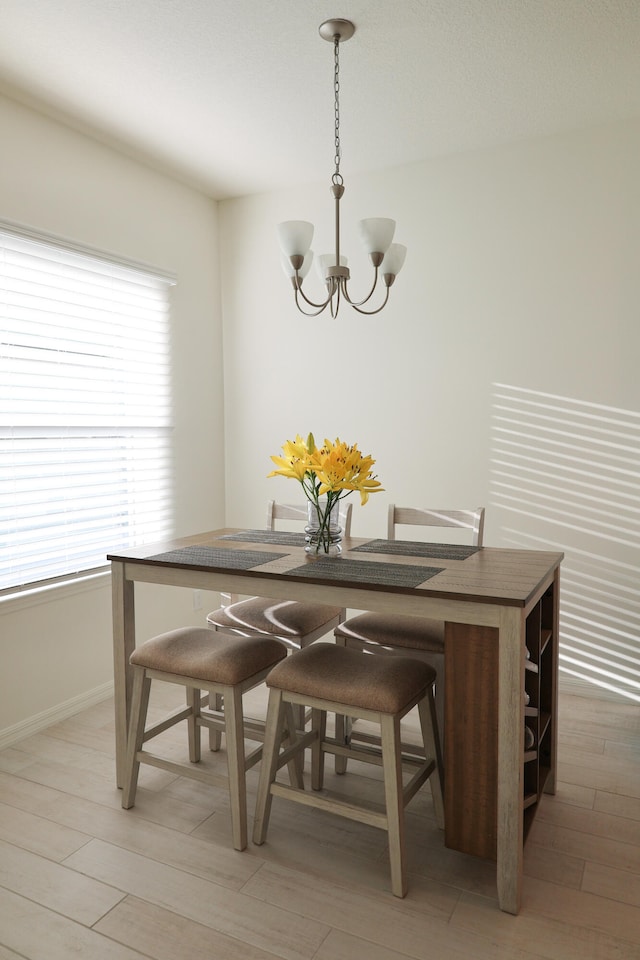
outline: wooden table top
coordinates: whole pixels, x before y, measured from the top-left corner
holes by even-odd
[[[300,533],[255,531],[239,528],[226,528],[110,553],[106,559],[112,561],[170,568],[216,572],[228,571],[247,579],[271,577],[279,581],[292,581],[387,592],[525,607],[539,590],[541,583],[550,577],[563,559],[563,553],[486,547],[468,548],[453,544],[428,544],[411,541],[385,541],[357,538],[344,538],[342,555],[332,558],[309,556],[304,552],[304,535]],[[386,542],[393,553],[383,552]]]

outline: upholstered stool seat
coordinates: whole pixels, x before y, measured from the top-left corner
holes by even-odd
[[[401,615],[388,615],[367,612],[354,616],[334,629],[335,637],[358,641],[360,644],[373,643],[384,646],[392,642],[394,647],[410,650],[421,650],[439,653],[444,653],[444,622],[440,621]]]
[[[427,663],[403,657],[384,658],[372,657],[328,643],[320,642],[291,655],[268,673],[269,701],[265,733],[264,752],[257,797],[253,838],[256,845],[265,842],[273,795],[283,797],[388,830],[392,891],[397,896],[405,896],[407,888],[404,831],[404,808],[423,783],[430,779],[437,821],[443,828],[442,767],[433,696],[435,672]],[[385,804],[380,812],[354,801],[322,796],[325,753],[383,765]],[[326,731],[327,711],[351,717],[357,716],[380,725],[380,747],[356,747],[328,737]],[[278,769],[310,745],[312,754],[311,785],[314,793],[305,792],[299,785],[287,785],[276,781]],[[403,757],[400,741],[400,720],[417,704],[425,756],[420,759]],[[298,731],[295,742],[281,750],[287,707],[292,704],[311,706],[312,723],[310,732]],[[403,784],[403,761],[417,768],[409,783]]]
[[[411,699],[420,698],[435,679],[435,671],[427,664],[399,657],[388,661],[381,658],[362,657],[358,652],[338,648],[333,644],[321,642],[289,658],[272,670],[267,678],[267,687],[282,690],[310,701],[319,698],[381,713],[399,713]]]
[[[200,728],[204,726],[225,732],[227,752],[227,783],[230,796],[233,841],[236,849],[243,850],[247,843],[246,786],[245,772],[261,758],[262,746],[246,757],[245,739],[263,741],[264,725],[243,720],[242,694],[263,682],[270,670],[287,656],[286,647],[277,640],[269,638],[240,638],[202,628],[184,627],[154,637],[135,649],[129,660],[135,671],[122,806],[128,808],[134,805],[140,763],[146,763],[177,774],[218,784],[220,777],[195,765],[200,761]],[[185,686],[188,704],[145,731],[145,725],[152,678]],[[187,720],[190,764],[173,761],[143,749],[143,744],[183,720]],[[221,696],[223,709],[216,711],[203,709],[202,691]],[[295,782],[300,782],[300,767],[289,766]],[[289,716],[288,729],[293,728],[293,718]]]
[[[217,630],[243,632],[247,635],[257,635],[277,637],[292,647],[299,648],[313,638],[324,635],[334,623],[338,623],[343,609],[320,604],[252,597],[217,609],[208,614],[207,622]]]
[[[130,658],[132,665],[196,680],[227,685],[236,685],[272,667],[286,656],[286,651],[282,644],[276,641],[250,638],[240,644],[237,637],[213,633],[206,628],[189,627],[177,629],[150,639],[135,649]]]

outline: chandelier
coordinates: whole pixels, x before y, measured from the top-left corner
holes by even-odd
[[[322,38],[334,44],[334,57],[335,169],[330,190],[334,199],[335,221],[335,252],[316,257],[316,268],[326,287],[326,297],[320,302],[312,301],[303,290],[303,281],[309,271],[314,255],[310,248],[314,230],[313,224],[305,221],[287,221],[278,225],[279,240],[282,253],[282,265],[293,286],[295,301],[299,311],[308,316],[316,316],[329,306],[333,318],[337,316],[342,296],[357,311],[364,314],[374,314],[382,310],[389,298],[389,291],[404,262],[407,247],[392,242],[395,226],[395,220],[383,218],[369,218],[359,222],[359,233],[374,269],[372,286],[363,300],[353,301],[349,291],[350,274],[347,264],[347,258],[341,254],[340,233],[340,201],[344,193],[343,179],[340,171],[341,149],[340,139],[339,76],[339,45],[353,37],[356,28],[350,20],[332,19],[321,23],[319,31]],[[380,276],[384,282],[385,292],[383,302],[373,309],[365,309],[378,285]]]

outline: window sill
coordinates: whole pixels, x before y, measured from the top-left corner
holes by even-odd
[[[15,590],[0,596],[0,615],[13,613],[39,605],[61,600],[76,594],[102,589],[109,585],[110,567],[80,574],[51,583],[45,583]]]

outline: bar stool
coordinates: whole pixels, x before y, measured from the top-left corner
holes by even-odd
[[[430,779],[437,823],[443,829],[442,768],[433,693],[435,670],[426,663],[403,657],[383,658],[368,656],[330,643],[320,642],[293,654],[273,668],[266,681],[270,691],[265,733],[264,748],[256,805],[253,839],[258,846],[265,842],[273,797],[277,796],[318,808],[381,828],[388,832],[392,893],[403,898],[407,892],[404,809],[423,783]],[[325,753],[383,765],[385,805],[380,812],[354,802],[318,795],[323,786]],[[381,747],[356,747],[326,736],[326,711],[350,717],[358,717],[379,724]],[[298,784],[287,785],[276,781],[278,769],[310,745],[312,758],[311,783],[314,793],[308,793]],[[425,754],[422,758],[402,756],[400,740],[400,721],[417,704]],[[312,716],[311,731],[297,731],[295,742],[280,750],[288,704],[311,706]],[[403,762],[418,768],[410,781],[403,785]]]
[[[401,655],[423,660],[430,663],[437,671],[435,698],[442,749],[445,734],[444,691],[444,622],[437,620],[371,612],[364,612],[340,623],[334,630],[335,641],[339,645],[377,655]],[[388,509],[387,540],[397,542],[398,527],[410,526],[419,528],[418,536],[429,530],[431,540],[443,530],[464,531],[467,545],[479,549],[483,544],[485,508],[461,509],[436,509],[405,507],[390,504]],[[358,738],[360,734],[348,730],[339,719],[340,729],[346,737]],[[450,547],[454,552],[465,547],[461,544],[435,544],[434,549]],[[345,772],[344,761],[337,760],[337,772]]]
[[[262,758],[262,746],[245,756],[245,740],[263,741],[265,724],[244,720],[241,695],[264,681],[270,669],[287,657],[287,648],[277,640],[269,638],[240,638],[202,628],[184,627],[153,637],[135,649],[130,658],[134,670],[133,691],[122,805],[126,810],[134,805],[140,764],[145,763],[176,774],[219,785],[222,781],[229,788],[233,844],[236,850],[243,850],[247,844],[246,783],[245,772]],[[186,708],[177,710],[150,728],[145,727],[152,678],[186,687]],[[171,760],[142,749],[142,745],[183,720],[187,721],[190,764]],[[196,766],[201,756],[200,729],[203,725],[225,733],[227,748],[227,778]],[[222,696],[221,710],[202,709],[208,698],[200,696],[202,690]],[[302,784],[301,763],[289,764],[289,773],[293,783]],[[294,728],[293,716],[288,714],[287,731]]]
[[[292,649],[298,649],[306,646],[329,633],[344,619],[346,612],[343,608],[318,603],[256,597],[239,600],[236,595],[221,594],[223,605],[207,615],[207,622],[212,629],[244,636],[265,636],[276,637]],[[299,506],[278,503],[272,499],[267,506],[267,531],[276,531],[276,521],[282,520],[306,523],[308,519],[307,503]],[[340,502],[339,519],[344,538],[350,537],[352,504]]]
[[[252,597],[241,600],[237,595],[221,593],[222,605],[207,615],[207,623],[212,629],[244,636],[258,636],[275,637],[292,649],[299,649],[330,633],[346,617],[346,609],[314,602]],[[298,505],[284,504],[271,500],[267,504],[266,532],[276,532],[277,521],[293,522],[302,525],[308,523],[308,503]],[[342,501],[339,505],[339,522],[344,538],[350,537],[352,504]],[[295,715],[299,727],[305,726],[305,719],[303,711],[297,711]],[[210,739],[211,746],[214,750],[218,742],[217,735],[213,734]],[[211,706],[216,707],[217,703],[212,701]]]

